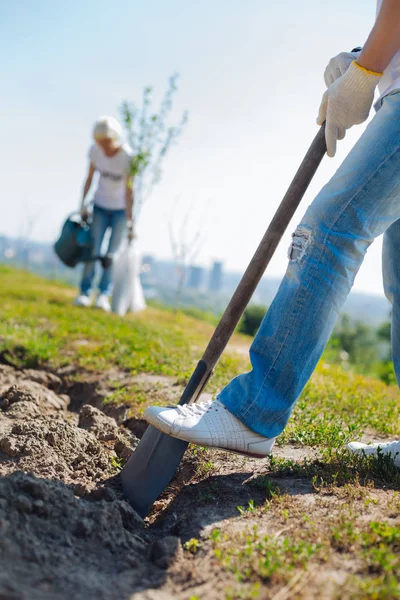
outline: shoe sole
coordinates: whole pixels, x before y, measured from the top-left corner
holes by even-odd
[[[163,433],[177,439],[200,446],[211,448],[228,452],[248,457],[262,459],[267,457],[271,452],[269,452],[266,454],[260,454],[244,451],[236,450],[229,448],[218,446],[213,446],[198,442],[194,442],[175,435],[170,432],[170,426],[163,421],[158,419],[156,415],[153,422],[148,421],[148,423]]]
[[[198,442],[195,442],[187,440],[182,440],[195,445],[196,445],[213,449],[218,450],[224,451],[247,457],[261,459],[265,458],[271,453],[265,454],[259,454],[246,451],[242,451],[225,447],[219,446],[213,446]],[[183,438],[170,434],[166,434],[177,439],[183,439]]]
[[[270,455],[272,453],[262,454],[264,455],[244,451],[240,451],[222,447],[218,447],[210,446],[210,448],[213,448],[224,451],[229,452],[243,456],[250,457],[250,458],[263,459]]]

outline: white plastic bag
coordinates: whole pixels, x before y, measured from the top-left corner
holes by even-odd
[[[140,260],[133,243],[124,243],[120,251],[114,258],[113,271],[113,284],[112,307],[113,312],[123,316],[128,312],[138,312],[146,308],[146,304],[142,287],[139,277],[140,267]]]

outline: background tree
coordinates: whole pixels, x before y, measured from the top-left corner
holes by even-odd
[[[351,320],[348,315],[344,314],[339,321],[334,330],[324,355],[325,360],[339,363],[346,368],[350,368],[360,373],[377,376],[388,384],[394,384],[396,380],[391,357],[390,334],[390,322],[383,323],[375,329],[364,323]]]
[[[185,110],[176,125],[169,124],[173,102],[173,97],[177,90],[178,73],[170,77],[167,89],[162,99],[158,110],[154,111],[152,107],[152,99],[153,87],[144,87],[141,108],[133,102],[123,102],[120,111],[123,124],[128,142],[134,153],[131,165],[131,173],[135,178],[135,190],[134,219],[136,223],[142,208],[149,197],[155,185],[160,182],[162,175],[163,162],[172,145],[182,132],[188,118],[188,114]]]
[[[382,323],[377,330],[377,336],[379,340],[384,341],[390,343],[391,341],[391,321],[387,321],[389,322]]]
[[[364,372],[368,372],[373,364],[379,361],[379,357],[376,333],[374,329],[362,322],[353,322],[347,314],[343,314],[335,328],[330,341],[331,347],[336,347],[341,354],[346,353],[348,362],[361,368]]]
[[[248,335],[253,336],[255,335],[264,317],[267,310],[267,306],[259,305],[254,304],[247,307],[239,324],[239,331]]]
[[[169,234],[171,247],[173,258],[176,264],[177,272],[177,284],[175,298],[175,308],[177,309],[180,303],[188,266],[191,264],[200,250],[204,241],[200,227],[193,232],[189,233],[189,223],[192,210],[192,206],[190,206],[186,213],[180,221],[175,217],[175,213],[177,202],[175,202],[169,223]]]
[[[381,344],[385,344],[386,348],[386,352],[384,357],[378,367],[378,371],[377,373],[380,378],[388,384],[396,385],[396,378],[393,364],[392,360],[391,343],[391,320],[380,325],[376,332],[378,340]]]

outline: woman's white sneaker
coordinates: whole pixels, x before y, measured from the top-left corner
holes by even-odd
[[[276,438],[267,438],[250,430],[230,412],[219,400],[182,405],[174,407],[162,407],[152,406],[145,411],[144,416],[149,423],[164,433],[185,441],[203,446],[213,447],[255,457],[265,457],[271,452]]]
[[[386,443],[380,442],[370,444],[366,444],[358,442],[352,442],[348,444],[347,448],[351,451],[360,454],[364,454],[368,456],[377,455],[379,450],[380,454],[389,455],[391,456],[393,460],[396,467],[400,469],[400,441],[395,441]]]
[[[103,310],[106,312],[110,312],[111,308],[110,301],[107,295],[103,294],[99,294],[97,298],[95,303],[95,307]]]
[[[89,307],[91,304],[91,300],[89,296],[85,294],[80,294],[75,298],[74,303],[74,305],[82,307]]]

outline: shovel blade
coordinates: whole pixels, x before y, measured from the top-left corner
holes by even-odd
[[[123,491],[131,505],[141,517],[146,516],[152,505],[172,479],[189,443],[162,433],[152,426],[148,426],[142,438],[121,473]],[[195,369],[180,399],[179,404],[185,404],[194,401],[199,395],[212,371],[204,360],[200,360]]]
[[[121,473],[123,491],[130,504],[142,518],[146,516],[154,502],[170,482],[176,471],[188,445],[187,442],[174,438],[162,433],[152,426],[148,426],[142,438]]]

